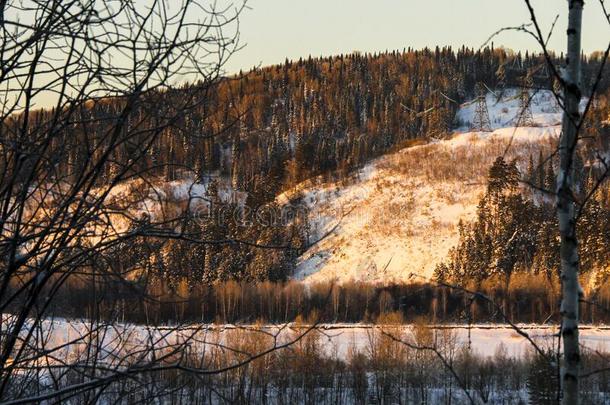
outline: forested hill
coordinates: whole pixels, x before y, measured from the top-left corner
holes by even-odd
[[[493,118],[516,112],[514,88],[525,82],[536,88],[551,88],[554,84],[544,68],[544,57],[488,48],[479,51],[446,49],[343,55],[327,58],[307,58],[224,78],[210,84],[185,86],[164,92],[150,91],[132,110],[124,111],[122,98],[102,98],[74,111],[65,111],[67,124],[45,144],[46,123],[53,119],[53,111],[41,111],[31,115],[31,131],[24,137],[17,116],[0,128],[5,138],[13,138],[15,147],[48,154],[41,164],[48,165],[43,172],[55,177],[42,180],[63,185],[78,181],[95,160],[90,157],[108,150],[111,156],[97,182],[101,186],[118,180],[123,183],[107,201],[113,212],[133,208],[133,219],[119,221],[124,230],[146,228],[145,213],[160,216],[154,220],[163,224],[193,196],[209,202],[207,216],[170,224],[208,241],[241,240],[250,244],[207,244],[160,238],[136,238],[107,253],[108,267],[146,269],[173,284],[186,280],[191,284],[231,280],[284,280],[293,275],[315,274],[327,280],[322,262],[337,270],[351,268],[360,280],[390,279],[386,271],[395,271],[395,280],[403,280],[405,264],[416,266],[418,271],[445,260],[443,256],[457,241],[453,221],[476,205],[477,192],[463,186],[487,171],[486,160],[503,152],[487,148],[459,148],[448,140],[430,143],[429,148],[403,148],[423,138],[442,138],[458,126],[470,128],[466,119],[456,111],[472,110],[475,88],[485,90]],[[371,173],[343,190],[343,194],[357,198],[347,201],[337,197],[343,182],[329,181],[326,202],[344,202],[345,211],[361,198],[369,198],[370,204],[361,206],[363,217],[346,224],[363,224],[362,218],[374,220],[373,228],[358,226],[329,238],[315,246],[325,251],[305,250],[316,238],[312,238],[312,217],[278,226],[257,220],[246,226],[225,212],[234,212],[242,202],[252,211],[276,203],[282,194],[325,218],[344,211],[327,211],[322,200],[299,201],[299,194],[317,196],[318,184],[294,188],[313,176],[331,174],[339,181],[359,170]],[[610,68],[603,75],[585,132],[597,135],[608,116]],[[585,92],[590,89],[601,60],[593,55],[583,61]],[[163,117],[174,116],[183,99],[196,96],[195,107],[167,126]],[[347,248],[345,256],[361,258],[362,263],[347,263],[341,267],[324,255],[337,250]],[[550,95],[536,102],[536,112],[548,115]],[[388,227],[384,221],[403,217],[404,233]],[[110,148],[116,126],[130,135]],[[372,172],[371,159],[388,154],[376,164],[387,167]],[[287,249],[269,251],[251,245],[291,246]],[[23,166],[37,156],[24,152]],[[238,196],[240,201],[226,201],[226,196]],[[412,215],[411,207],[417,207],[422,215]],[[379,240],[392,247],[383,250]],[[490,147],[501,143],[481,142]],[[414,236],[413,229],[423,231]]]
[[[270,200],[281,190],[316,174],[346,172],[387,151],[417,138],[439,137],[451,130],[459,103],[472,96],[476,84],[481,82],[490,88],[515,87],[529,73],[535,86],[547,88],[553,85],[541,56],[516,53],[491,47],[482,50],[441,48],[372,54],[357,53],[324,58],[306,58],[270,67],[252,70],[216,83],[195,110],[165,130],[155,142],[146,159],[140,159],[135,166],[159,166],[157,172],[167,180],[182,178],[185,168],[191,168],[198,174],[219,173],[231,179],[234,188],[249,191],[257,190],[263,199]],[[61,144],[61,153],[68,155],[60,163],[59,173],[81,173],[84,158],[95,144],[96,134],[103,143],[105,120],[99,117],[110,116],[121,107],[121,100],[117,99],[95,103],[89,110],[79,112],[74,121],[87,123],[66,128],[66,141]],[[148,128],[154,124],[154,112],[135,109],[129,116],[130,124]],[[598,58],[590,57],[584,65],[585,83],[592,82],[592,74],[599,65]],[[133,153],[127,144],[115,159],[119,162]],[[601,86],[604,90],[610,81],[610,71]],[[172,100],[173,95],[159,100]],[[86,133],[88,142],[81,142]]]

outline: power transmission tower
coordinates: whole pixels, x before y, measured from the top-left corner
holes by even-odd
[[[496,104],[500,102],[503,98],[506,90],[507,72],[506,66],[508,62],[502,62],[499,66],[495,74],[497,79],[497,84],[496,89],[500,92],[496,98]]]
[[[486,98],[486,92],[484,86],[481,84],[477,84],[476,93],[477,93],[476,106],[475,113],[471,128],[472,131],[483,132],[492,132],[491,122],[490,121]]]
[[[520,90],[519,99],[519,107],[517,119],[517,126],[524,127],[530,127],[535,125],[534,121],[531,108],[531,101],[529,89],[533,87],[533,81],[532,76],[528,74],[522,81],[522,85]]]

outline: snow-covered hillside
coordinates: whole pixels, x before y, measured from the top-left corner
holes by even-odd
[[[489,166],[500,155],[518,159],[518,164],[524,169],[531,155],[537,157],[539,150],[553,147],[560,130],[561,113],[551,93],[545,90],[532,96],[532,112],[536,127],[513,127],[520,109],[516,91],[506,91],[499,101],[492,93],[486,97],[493,133],[473,133],[466,130],[474,115],[475,107],[473,102],[462,105],[457,117],[462,126],[451,138],[406,148],[396,153],[381,157],[360,170],[349,184],[305,184],[300,187],[304,203],[311,209],[312,241],[316,240],[336,227],[333,232],[300,256],[295,278],[313,282],[333,280],[340,281],[398,282],[408,280],[412,273],[428,277],[457,241],[459,220],[467,221],[473,218],[479,198],[485,187],[485,179]]]

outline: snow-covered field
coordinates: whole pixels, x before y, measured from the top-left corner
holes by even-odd
[[[62,373],[66,366],[85,368],[89,366],[120,376],[128,370],[146,370],[153,365],[193,364],[196,369],[214,371],[237,366],[244,371],[223,373],[216,378],[180,379],[173,373],[150,374],[150,378],[129,378],[127,384],[133,394],[151,395],[157,387],[162,393],[172,381],[180,384],[179,400],[172,403],[223,403],[240,401],[225,398],[240,398],[236,382],[246,383],[245,389],[259,391],[261,382],[251,377],[263,373],[265,403],[287,403],[282,395],[288,392],[293,403],[318,403],[299,399],[303,389],[310,387],[316,398],[333,397],[332,403],[355,403],[354,394],[355,387],[363,387],[364,393],[371,398],[387,390],[393,393],[395,388],[405,398],[413,398],[400,403],[449,403],[467,403],[463,392],[436,356],[454,363],[461,375],[481,381],[481,385],[471,384],[468,392],[476,398],[487,398],[475,403],[523,404],[529,402],[529,377],[522,367],[535,361],[533,346],[508,325],[448,325],[432,327],[403,325],[325,324],[305,334],[309,327],[292,325],[195,325],[180,327],[149,327],[126,324],[92,325],[84,321],[59,320],[43,320],[43,333],[35,335],[45,342],[44,352],[36,351],[34,374],[26,360],[14,370],[26,382],[32,381],[43,392],[55,392],[58,380],[69,386],[73,373]],[[610,351],[610,326],[581,326],[581,353],[589,358],[604,358]],[[542,350],[558,347],[556,327],[524,324],[518,327],[530,336]],[[605,380],[601,377],[587,394],[592,403],[607,403],[608,397]],[[417,346],[435,349],[436,353],[401,346],[388,335]],[[105,390],[106,399],[100,403],[117,403],[115,396],[125,390]],[[364,371],[367,383],[350,385],[350,376]],[[268,365],[277,363],[289,378],[285,380]],[[247,370],[240,365],[249,359],[256,359]],[[482,368],[487,364],[496,364],[500,367]],[[500,368],[509,364],[514,370]],[[303,386],[303,380],[315,386]],[[116,387],[125,387],[120,380]],[[80,396],[70,403],[79,403]],[[330,386],[326,381],[338,381]],[[419,400],[422,394],[427,400]]]
[[[468,348],[474,353],[481,356],[493,356],[499,352],[503,352],[510,357],[519,358],[532,352],[533,348],[530,342],[520,335],[509,325],[475,325],[470,328],[464,325],[449,325],[435,328],[436,335],[446,331],[454,335],[457,348]],[[362,351],[366,351],[370,341],[372,329],[355,326],[335,325],[324,331],[323,337],[342,359],[353,348]],[[610,351],[610,328],[602,327],[585,327],[581,330],[580,337],[583,348],[599,351],[601,353]],[[542,348],[551,348],[557,345],[557,328],[537,325],[518,325],[525,332]],[[407,337],[411,335],[411,326],[404,326],[403,331]],[[392,334],[392,329],[388,328],[387,333]]]
[[[213,348],[244,350],[243,341],[259,340],[256,350],[262,351],[289,341],[303,334],[309,327],[291,324],[281,325],[193,325],[177,327],[149,327],[129,324],[97,325],[93,326],[85,321],[70,321],[58,319],[43,321],[45,347],[54,357],[77,361],[79,356],[85,354],[83,336],[88,336],[100,346],[99,359],[109,362],[131,353],[138,353],[149,347],[161,353],[164,349],[188,342],[188,346],[202,353],[211,352]],[[431,326],[433,341],[451,341],[455,349],[466,348],[481,356],[493,356],[502,351],[507,357],[520,358],[532,352],[533,346],[509,325],[495,324],[475,325],[453,325]],[[382,332],[413,342],[413,326],[380,326],[364,324],[322,324],[309,333],[317,338],[320,345],[327,354],[345,360],[351,353],[358,352],[367,353]],[[582,325],[580,331],[582,349],[610,353],[610,325],[588,326]],[[542,348],[552,348],[557,346],[557,326],[519,324],[519,328],[526,333]]]
[[[457,117],[462,126],[450,139],[434,140],[427,144],[409,147],[377,159],[361,169],[348,185],[305,183],[298,189],[311,212],[309,220],[312,227],[311,241],[315,241],[332,231],[329,235],[304,253],[299,260],[295,278],[312,282],[333,280],[338,282],[359,281],[391,283],[405,281],[415,274],[425,277],[431,276],[437,264],[445,258],[449,250],[457,243],[459,222],[474,218],[479,198],[485,187],[485,179],[489,167],[498,156],[503,155],[508,159],[517,158],[519,167],[526,169],[530,156],[537,159],[540,149],[550,149],[556,142],[560,129],[561,114],[551,92],[541,91],[533,95],[531,106],[536,127],[514,127],[520,109],[516,91],[508,90],[500,101],[492,94],[486,96],[493,133],[465,132],[473,118],[475,106],[473,102],[462,105]],[[285,201],[289,196],[281,195],[279,201]]]

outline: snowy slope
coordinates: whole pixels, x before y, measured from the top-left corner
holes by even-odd
[[[476,212],[476,206],[485,186],[485,178],[489,167],[495,158],[503,154],[508,158],[517,158],[520,166],[525,169],[531,154],[536,158],[541,148],[548,149],[554,145],[559,134],[561,114],[550,92],[538,92],[532,98],[532,111],[536,126],[519,128],[513,126],[519,111],[517,92],[508,90],[500,101],[489,93],[487,102],[494,133],[479,133],[465,132],[474,115],[475,104],[469,103],[462,105],[457,117],[462,126],[452,138],[423,145],[406,148],[396,153],[381,157],[363,168],[348,185],[327,184],[303,185],[301,192],[309,209],[312,232],[311,240],[315,241],[336,227],[332,233],[304,253],[299,259],[295,278],[312,282],[333,280],[338,282],[361,281],[389,283],[409,280],[412,273],[427,277],[432,275],[434,268],[457,242],[459,220],[471,220]]]
[[[488,92],[486,96],[487,105],[490,117],[490,121],[493,129],[512,127],[516,125],[521,112],[519,104],[519,92],[514,89],[506,89],[503,94],[495,94]],[[535,124],[542,126],[551,126],[560,124],[562,115],[552,92],[548,91],[530,92],[531,101],[530,107]],[[456,119],[460,125],[458,129],[463,132],[468,130],[475,114],[476,104],[475,100],[463,104],[457,114]]]

